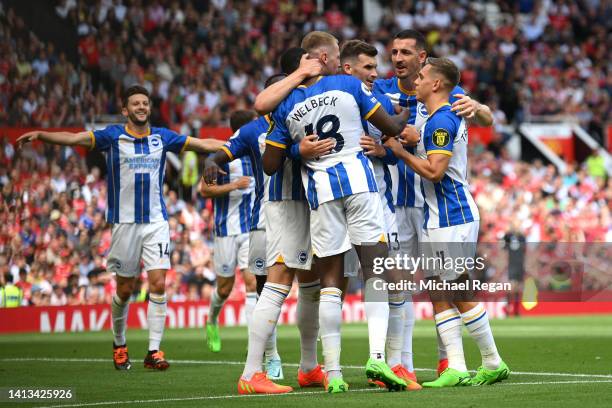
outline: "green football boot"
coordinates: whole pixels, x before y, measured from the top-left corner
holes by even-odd
[[[383,361],[375,360],[370,358],[366,365],[366,377],[373,382],[379,381],[383,383],[389,391],[401,391],[406,389],[407,385],[405,381],[396,375],[388,365]]]
[[[438,388],[470,385],[470,376],[468,372],[461,372],[455,369],[451,368],[446,368],[440,375],[436,380],[429,382],[425,382],[421,385],[426,388]]]
[[[328,393],[344,393],[349,391],[349,385],[344,381],[342,377],[335,377],[328,381],[326,376],[324,382],[325,389],[326,389]]]
[[[510,374],[510,371],[506,363],[502,361],[498,369],[494,370],[487,369],[483,366],[479,367],[477,372],[475,376],[470,380],[470,384],[474,386],[487,385],[493,384],[499,382],[508,378]]]
[[[209,350],[213,352],[221,352],[221,341],[219,333],[219,329],[218,324],[207,323],[206,328],[206,340]]]

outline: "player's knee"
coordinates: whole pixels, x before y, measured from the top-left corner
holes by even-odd
[[[223,285],[217,287],[217,291],[218,295],[222,298],[226,298],[230,295],[232,288],[232,286],[230,285]]]
[[[156,294],[160,294],[160,295],[165,293],[165,284],[164,280],[158,279],[159,280],[154,280],[149,282],[149,292],[152,293]]]

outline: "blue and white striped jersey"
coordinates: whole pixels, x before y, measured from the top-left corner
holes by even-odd
[[[393,166],[397,164],[398,160],[387,147],[387,156],[382,158],[368,156],[372,162],[377,185],[383,205],[386,205],[393,214],[395,212],[391,171],[389,169],[389,165]],[[374,91],[372,92],[383,108],[391,117],[395,114],[393,106],[390,100],[386,95]],[[382,132],[366,120],[362,119],[363,128],[365,133],[374,139],[380,144],[382,136]]]
[[[261,158],[265,147],[265,140],[269,125],[269,121],[267,116],[263,116],[239,128],[222,148],[231,160],[246,157],[250,158],[250,163],[255,182],[254,197],[250,220],[250,230],[265,229],[265,223],[263,207],[264,193],[269,183],[269,178],[263,171],[262,162]]]
[[[144,135],[139,135],[132,132],[124,125],[112,125],[103,129],[90,132],[92,140],[92,148],[105,153],[107,161],[107,201],[106,218],[108,223],[149,223],[167,220],[168,218],[162,193],[165,168],[166,152],[181,153],[188,144],[190,138],[176,133],[166,128],[150,128],[148,133]]]
[[[424,159],[433,154],[443,154],[451,156],[448,168],[441,181],[435,183],[422,178],[422,188],[425,199],[424,214],[424,228],[430,229],[465,224],[479,219],[478,209],[469,190],[467,162],[468,133],[465,121],[450,110],[450,104],[446,103],[437,109],[430,115],[421,131],[421,136],[417,149],[417,156]]]
[[[266,143],[281,148],[289,148],[293,143],[298,144],[306,135],[315,134],[321,139],[335,138],[336,144],[331,153],[316,159],[305,161],[305,166],[302,170],[302,180],[306,190],[306,196],[311,208],[315,209],[322,203],[362,192],[378,192],[372,165],[364,154],[360,144],[360,139],[363,134],[362,117],[368,119],[381,105],[364,84],[356,78],[346,75],[318,77],[317,82],[307,87],[302,85],[293,91],[277,108],[272,115],[272,128],[266,139]]]
[[[384,94],[390,99],[393,104],[410,110],[410,115],[408,123],[420,130],[424,124],[428,116],[425,106],[416,100],[416,95],[414,91],[405,90],[402,86],[398,78],[394,77],[387,79],[379,79],[374,82],[374,90]],[[396,205],[402,207],[423,207],[424,201],[420,186],[421,177],[415,173],[413,169],[400,160],[396,166],[389,166],[393,182],[393,191]],[[451,93],[450,104],[457,100],[452,95],[466,93],[461,87],[455,87]],[[415,147],[406,147],[406,150],[413,154],[415,153]]]
[[[215,236],[221,237],[237,235],[248,232],[250,228],[252,206],[255,198],[255,180],[253,177],[253,171],[250,158],[247,155],[224,165],[222,169],[228,174],[219,176],[217,180],[218,185],[228,184],[243,176],[247,176],[252,177],[250,186],[245,189],[234,190],[223,196],[214,199],[214,214]]]

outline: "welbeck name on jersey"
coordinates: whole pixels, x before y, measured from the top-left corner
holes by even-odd
[[[291,117],[292,120],[298,122],[307,114],[315,109],[320,106],[335,106],[338,99],[338,97],[334,96],[321,96],[323,97],[308,99],[310,100],[305,101],[303,105],[297,108]]]

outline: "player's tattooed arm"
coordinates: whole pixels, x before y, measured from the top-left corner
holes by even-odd
[[[263,169],[267,175],[271,176],[277,172],[282,166],[286,156],[286,148],[278,147],[267,143],[262,159]]]
[[[193,151],[199,153],[215,153],[223,146],[225,142],[218,139],[210,138],[205,139],[201,139],[196,137],[189,137],[185,150]]]
[[[251,182],[251,178],[247,176],[243,176],[231,182],[225,184],[217,185],[209,184],[205,182],[200,182],[199,190],[204,198],[214,198],[224,196],[228,194],[232,191],[242,189],[248,188]]]
[[[428,155],[427,159],[422,159],[405,150],[400,142],[396,138],[391,138],[384,144],[390,148],[398,159],[402,160],[418,174],[422,177],[434,183],[441,181],[448,167],[451,156],[444,154],[435,153]]]
[[[77,145],[91,148],[93,137],[92,133],[88,131],[74,133],[70,132],[49,132],[36,130],[36,131],[29,132],[24,134],[17,139],[17,146],[20,148],[27,143],[39,140],[45,143],[60,145],[73,146]]]
[[[455,94],[454,97],[459,99],[452,104],[451,110],[457,113],[457,115],[465,118],[472,122],[473,122],[480,126],[491,126],[493,123],[493,116],[490,108],[486,105],[480,103],[469,96],[464,94]]]
[[[262,116],[273,111],[289,94],[293,90],[305,80],[311,77],[318,76],[321,72],[322,65],[318,58],[309,59],[308,54],[304,54],[301,59],[298,69],[280,81],[269,86],[257,95],[254,105],[254,109]]]

